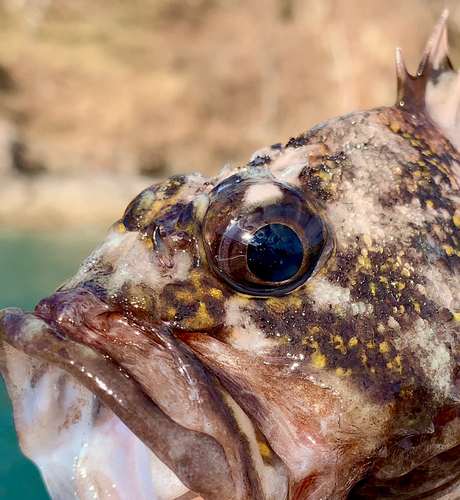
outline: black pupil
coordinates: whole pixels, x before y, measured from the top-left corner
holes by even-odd
[[[303,249],[301,241],[295,232],[287,226],[282,224],[270,224],[263,227],[256,232],[253,237],[247,248],[247,263],[250,271],[259,279],[269,282],[281,282],[294,276],[301,266],[303,258]]]

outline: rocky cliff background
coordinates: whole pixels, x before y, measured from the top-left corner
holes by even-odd
[[[106,225],[114,221],[135,194],[148,185],[173,174],[199,171],[212,176],[226,163],[244,164],[253,151],[276,142],[283,142],[329,117],[371,107],[393,104],[396,96],[395,45],[402,46],[407,66],[415,74],[425,43],[444,6],[450,8],[449,27],[451,58],[457,68],[460,64],[460,5],[457,1],[415,0],[320,0],[0,0],[0,226],[39,228]]]

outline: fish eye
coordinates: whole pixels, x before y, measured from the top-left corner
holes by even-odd
[[[210,195],[210,203],[203,221],[203,239],[208,262],[214,274],[234,289],[245,294],[259,296],[284,295],[296,289],[306,281],[315,270],[326,245],[327,231],[318,209],[302,190],[293,185],[266,178],[251,180],[233,176],[214,188]]]

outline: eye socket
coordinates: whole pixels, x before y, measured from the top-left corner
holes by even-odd
[[[203,240],[209,264],[214,273],[233,288],[242,293],[259,296],[283,295],[297,288],[309,278],[315,269],[326,245],[327,232],[318,210],[302,191],[295,186],[268,179],[246,180],[234,175],[216,187],[210,194],[210,204],[203,220]]]

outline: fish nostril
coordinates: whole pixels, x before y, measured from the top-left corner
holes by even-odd
[[[152,224],[153,228],[152,235],[152,240],[154,247],[155,251],[157,252],[158,258],[161,264],[169,269],[174,268],[174,263],[171,252],[167,246],[161,234],[161,230],[156,224]]]

